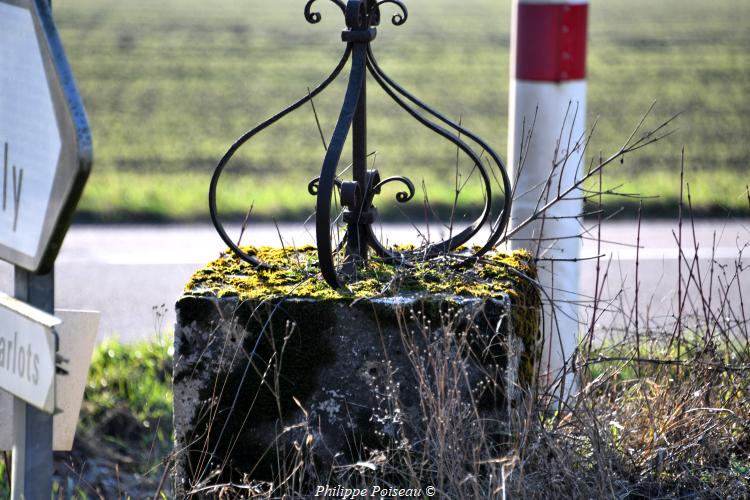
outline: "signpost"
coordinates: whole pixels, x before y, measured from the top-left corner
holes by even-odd
[[[2,387],[15,393],[12,492],[13,499],[49,498],[51,492],[54,394],[54,344],[50,343],[56,319],[46,313],[54,312],[54,263],[89,174],[92,160],[92,144],[85,112],[52,17],[48,0],[0,0],[0,258],[15,265],[15,298],[28,304],[25,309],[7,298],[2,310],[0,333],[7,343],[12,341],[13,375],[2,373]],[[20,372],[20,352],[22,345],[25,358],[23,376]],[[51,356],[51,380],[48,370]],[[41,310],[33,313],[27,307]]]

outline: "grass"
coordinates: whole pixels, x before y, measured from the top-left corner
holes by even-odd
[[[301,445],[290,457],[289,469],[269,485],[245,477],[240,483],[216,485],[226,499],[243,494],[264,498],[303,497],[322,484],[356,487],[432,485],[445,498],[750,498],[750,384],[750,334],[747,309],[741,294],[749,273],[745,256],[750,244],[738,240],[737,257],[731,261],[697,261],[690,251],[698,242],[692,240],[689,219],[684,224],[678,276],[680,284],[673,295],[636,292],[632,303],[616,302],[620,292],[583,302],[581,318],[590,317],[573,363],[581,392],[556,411],[554,396],[541,388],[511,413],[512,433],[503,433],[499,441],[485,431],[488,419],[479,418],[477,408],[449,395],[459,393],[469,381],[461,357],[444,354],[461,351],[466,335],[438,335],[429,346],[431,356],[419,356],[420,350],[404,345],[418,374],[419,407],[424,418],[417,419],[424,442],[415,447],[405,440],[329,471],[318,469],[308,449]],[[170,375],[173,355],[170,338],[156,338],[126,345],[111,339],[98,346],[94,354],[74,451],[56,456],[56,498],[72,493],[75,498],[152,498],[165,478],[163,497],[169,496],[168,464],[172,451]],[[654,300],[671,300],[672,311],[651,316],[646,306]],[[400,412],[399,391],[388,391],[385,407]],[[285,430],[302,428],[312,439],[317,423],[304,421]],[[8,495],[4,460],[0,462],[0,495]],[[596,278],[596,289],[606,290],[607,271]],[[637,289],[637,277],[626,278],[620,287]],[[616,317],[611,323],[598,320],[605,309]],[[212,492],[213,485],[207,483],[202,491]]]
[[[457,486],[454,499],[469,496],[492,484],[499,488],[503,480],[508,495],[521,494],[529,498],[549,498],[553,496],[600,498],[607,491],[633,498],[683,496],[738,498],[750,493],[750,400],[741,392],[747,388],[744,373],[712,368],[747,366],[747,345],[741,353],[720,343],[707,351],[701,337],[694,336],[678,352],[655,339],[635,357],[631,343],[606,344],[578,359],[584,382],[583,396],[570,412],[524,421],[514,448],[482,466],[484,473],[494,469],[495,481],[476,476],[460,484],[443,484],[444,491]],[[125,345],[114,339],[102,343],[94,353],[73,459],[57,454],[58,469],[68,473],[56,475],[56,499],[68,492],[75,498],[151,498],[156,491],[162,468],[157,467],[171,449],[171,436],[165,424],[171,421],[171,388],[165,376],[173,356],[167,342],[156,340]],[[394,469],[405,457],[398,453],[376,462],[379,473],[370,475],[364,468],[356,472],[344,466],[337,474],[359,488],[383,474],[391,480],[406,471]],[[140,429],[127,436],[106,429],[107,416],[119,408],[127,412],[125,420]],[[491,452],[476,439],[460,441],[464,455],[453,454],[455,467],[478,451]],[[88,470],[102,462],[109,466],[111,484],[89,482]],[[441,461],[441,453],[428,457],[413,456],[412,470],[429,474],[429,466]],[[4,461],[0,461],[0,495],[9,496]],[[462,437],[453,427],[442,430],[449,444]],[[155,423],[162,420],[162,432],[155,432]],[[639,364],[635,359],[650,359],[656,362]],[[426,485],[427,475],[413,479]]]
[[[146,340],[125,344],[114,338],[109,338],[98,345],[93,355],[83,407],[84,411],[80,423],[84,429],[96,430],[111,414],[126,410],[134,419],[132,423],[138,427],[138,437],[143,439],[139,444],[141,450],[146,451],[154,445],[154,437],[149,429],[156,433],[156,444],[161,445],[171,442],[171,425],[172,405],[171,376],[172,340]],[[163,450],[156,450],[155,456],[161,456]],[[129,438],[128,445],[134,444]]]
[[[718,343],[708,350],[701,336],[688,336],[679,353],[654,337],[636,357],[631,342],[604,345],[578,359],[584,389],[575,406],[564,413],[522,420],[515,442],[501,450],[486,445],[492,440],[465,437],[460,429],[472,427],[470,422],[440,430],[446,443],[459,445],[460,453],[405,456],[403,450],[367,463],[378,469],[342,467],[321,485],[340,479],[352,488],[381,483],[379,477],[398,484],[399,476],[412,486],[427,484],[433,467],[470,468],[473,460],[496,453],[493,459],[480,465],[479,475],[452,484],[453,477],[444,477],[437,491],[452,492],[451,498],[470,498],[477,494],[501,494],[501,486],[511,498],[517,493],[529,498],[574,497],[597,498],[626,495],[630,498],[689,496],[700,498],[740,498],[750,493],[750,402],[746,395],[745,373],[731,369],[747,367],[747,344],[740,348]],[[162,470],[159,465],[171,449],[171,390],[168,373],[172,360],[171,343],[156,339],[126,345],[112,338],[99,345],[94,355],[74,452],[71,456],[57,454],[56,498],[112,498],[152,498]],[[447,366],[432,367],[450,378],[445,382],[460,384],[461,370]],[[104,465],[109,472],[109,481],[96,482],[87,471]],[[427,412],[440,410],[429,405],[440,399],[443,412],[456,410],[447,399],[426,397]],[[4,461],[0,461],[0,495],[9,496]],[[112,415],[119,410],[119,430],[112,428]],[[640,364],[636,359],[648,359],[654,362]],[[425,425],[437,424],[436,418]]]
[[[98,345],[93,354],[74,450],[69,459],[71,465],[58,468],[60,491],[74,489],[82,495],[94,498],[111,497],[113,486],[133,498],[153,497],[165,469],[165,460],[172,450],[172,398],[171,379],[173,351],[171,337],[160,337],[126,344],[114,338],[108,339]]]
[[[3,498],[10,498],[10,486],[8,478],[9,476],[8,455],[6,454],[2,462],[0,462],[0,495]]]
[[[750,341],[746,306],[742,298],[747,277],[746,251],[750,248],[744,233],[736,235],[737,253],[734,259],[699,261],[690,251],[699,247],[689,216],[678,220],[679,260],[664,265],[676,265],[676,290],[647,293],[640,289],[638,270],[619,284],[620,292],[605,293],[610,261],[600,275],[598,258],[594,297],[577,297],[583,336],[568,369],[576,373],[581,392],[565,401],[544,387],[526,396],[526,407],[515,408],[509,420],[513,431],[500,437],[487,431],[493,419],[482,417],[477,404],[462,405],[458,398],[444,397],[470,388],[469,376],[459,356],[447,355],[439,347],[446,342],[460,343],[466,337],[453,330],[427,325],[425,330],[436,334],[430,345],[442,354],[414,357],[420,415],[410,421],[422,438],[411,443],[405,431],[387,446],[365,449],[348,461],[329,468],[317,466],[314,450],[316,421],[286,422],[275,435],[279,443],[289,438],[290,429],[301,430],[287,461],[279,461],[279,472],[271,481],[261,482],[251,476],[230,484],[199,484],[201,492],[210,487],[227,494],[245,492],[264,498],[305,497],[318,485],[370,488],[383,484],[400,486],[433,485],[444,498],[745,498],[750,494],[750,401],[747,374],[750,370]],[[407,402],[395,391],[384,396],[395,420]],[[273,380],[276,358],[280,367],[283,349],[269,353],[268,372]],[[419,352],[409,342],[408,326],[403,332],[405,352]],[[544,299],[545,307],[557,312],[562,304]],[[655,300],[667,305],[667,311],[651,312]],[[242,397],[251,399],[260,386],[252,386]],[[625,289],[635,290],[634,298],[623,299]],[[602,320],[604,311],[615,319]]]
[[[55,6],[55,15],[90,116],[95,142],[95,168],[80,208],[83,219],[206,220],[206,191],[213,166],[236,137],[302,95],[333,67],[343,49],[337,34],[342,24],[337,8],[320,0],[323,22],[312,27],[303,20],[301,1],[252,2],[169,0],[163,2],[68,0]],[[750,5],[740,0],[719,0],[708,3],[695,0],[609,0],[591,6],[588,124],[601,117],[591,151],[613,152],[654,99],[658,101],[655,122],[682,111],[677,134],[661,145],[628,158],[611,182],[627,181],[625,190],[655,197],[644,201],[646,213],[673,213],[680,193],[668,179],[678,175],[681,146],[687,144],[688,180],[695,189],[693,201],[697,213],[750,212],[741,196],[747,183],[745,162],[750,152],[747,94],[750,90],[750,36],[739,19],[750,17]],[[509,24],[510,1],[474,0],[458,8],[449,0],[411,0],[409,20],[402,28],[384,24],[373,46],[384,69],[419,96],[482,135],[501,153],[506,150]],[[252,144],[229,169],[220,187],[221,211],[241,218],[255,200],[254,215],[289,217],[311,212],[315,200],[306,193],[304,181],[317,175],[323,152],[309,106],[290,116]],[[406,173],[418,184],[425,179],[433,204],[451,203],[454,149],[435,141],[374,89],[370,94],[370,147],[378,151],[377,164],[383,174]],[[324,131],[331,133],[343,93],[343,83],[338,83],[316,101]],[[479,188],[465,191],[462,202],[471,205],[479,201]],[[385,207],[386,217],[399,214],[394,208]]]

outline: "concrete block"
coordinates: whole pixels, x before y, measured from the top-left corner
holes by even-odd
[[[413,278],[417,283],[384,294],[357,292],[345,295],[315,286],[302,293],[280,293],[278,275],[271,271],[255,270],[227,256],[198,271],[176,307],[174,378],[174,423],[176,442],[176,495],[183,496],[205,485],[278,478],[300,461],[320,471],[363,460],[378,450],[400,448],[417,450],[426,437],[424,421],[445,404],[477,411],[489,435],[501,438],[509,433],[509,413],[533,387],[539,347],[539,301],[533,287],[523,284],[523,274],[534,273],[522,253],[512,273],[504,274],[505,283],[491,283],[501,275],[487,271],[502,260],[478,265],[457,282],[444,269],[437,280],[412,269],[399,277],[402,284]],[[241,290],[259,276],[270,284]],[[299,276],[285,276],[291,285]]]

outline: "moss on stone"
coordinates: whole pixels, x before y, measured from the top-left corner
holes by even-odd
[[[246,247],[242,249],[270,265],[271,269],[258,269],[229,252],[197,271],[186,285],[185,294],[189,296],[237,297],[241,301],[248,300],[255,301],[289,297],[314,299],[321,301],[350,302],[356,299],[411,293],[418,294],[422,293],[485,298],[507,296],[511,299],[513,328],[516,335],[522,339],[525,348],[521,361],[519,381],[533,381],[534,359],[539,357],[540,331],[540,297],[533,283],[536,277],[536,271],[529,253],[525,251],[491,253],[468,267],[456,268],[455,260],[447,257],[416,263],[412,266],[394,266],[374,257],[347,284],[345,290],[333,290],[323,280],[318,266],[316,249],[310,245],[293,249],[283,249],[267,247]]]
[[[392,266],[374,256],[347,284],[345,290],[332,290],[322,278],[318,267],[316,250],[312,245],[299,248],[289,249],[244,247],[243,250],[270,265],[271,269],[257,269],[229,252],[196,272],[186,286],[186,294],[196,296],[237,297],[242,300],[265,299],[280,297],[309,298],[319,300],[341,300],[394,295],[405,292],[424,292],[476,297],[495,297],[501,294],[517,292],[527,277],[534,278],[535,272],[529,254],[524,251],[509,253],[498,252],[490,255],[468,268],[456,269],[455,261],[445,258],[419,262],[412,266]]]
[[[456,267],[456,256],[447,256],[406,266],[392,266],[375,257],[350,280],[344,290],[331,289],[322,278],[314,246],[294,249],[244,247],[246,252],[269,264],[269,268],[256,268],[228,252],[194,273],[177,305],[179,354],[175,370],[175,387],[192,390],[189,402],[178,389],[176,401],[191,409],[190,431],[178,437],[188,456],[177,466],[188,472],[189,464],[204,463],[208,454],[223,458],[223,470],[214,480],[220,483],[241,481],[251,469],[254,479],[273,480],[292,449],[308,440],[299,419],[311,415],[320,447],[311,456],[332,465],[335,456],[347,463],[363,460],[372,449],[385,449],[404,436],[418,443],[422,437],[417,422],[421,413],[419,373],[430,379],[430,366],[414,368],[413,363],[425,353],[445,353],[445,359],[460,353],[466,362],[467,393],[457,397],[471,397],[481,414],[496,417],[517,399],[508,392],[508,383],[531,389],[538,360],[540,300],[534,285],[536,272],[528,252],[492,253],[468,266]],[[406,417],[392,415],[389,409],[394,396]],[[496,340],[498,332],[511,335],[508,343]],[[457,348],[457,338],[469,341]],[[519,367],[514,375],[510,360]],[[524,352],[516,352],[520,340]],[[451,334],[442,335],[449,324]]]

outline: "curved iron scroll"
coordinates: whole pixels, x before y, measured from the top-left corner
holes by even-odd
[[[315,24],[321,21],[322,17],[320,13],[316,11],[312,11],[312,5],[318,0],[308,0],[305,6],[304,11],[304,15],[306,20],[311,24]],[[342,13],[345,13],[346,6],[342,0],[329,0],[335,4],[341,9]]]
[[[480,248],[460,256],[459,263],[470,263],[500,243],[509,220],[511,185],[503,161],[481,138],[432,109],[400,86],[381,69],[369,45],[377,34],[375,26],[380,23],[380,7],[392,3],[400,10],[391,17],[392,25],[401,26],[408,20],[408,11],[402,0],[328,0],[341,8],[348,28],[341,33],[347,49],[330,75],[304,97],[241,136],[228,150],[215,169],[209,189],[209,207],[212,220],[220,236],[234,253],[257,268],[269,266],[243,250],[229,237],[218,217],[216,193],[219,179],[228,162],[241,146],[254,136],[312,99],[338,77],[347,63],[351,60],[349,79],[343,103],[323,161],[320,176],[308,183],[308,192],[316,197],[316,233],[320,269],[323,277],[330,286],[338,288],[366,261],[369,248],[388,262],[407,263],[417,258],[431,258],[452,252],[469,241],[484,227],[490,225],[490,236]],[[396,202],[406,203],[413,199],[416,191],[413,182],[404,176],[393,176],[381,180],[379,171],[367,169],[366,160],[366,77],[368,73],[387,95],[418,122],[453,144],[471,160],[482,181],[485,196],[483,211],[468,227],[440,242],[427,244],[416,250],[399,252],[386,248],[376,237],[372,225],[376,217],[374,199],[385,185],[398,182],[407,188],[396,193]],[[331,211],[334,189],[338,190],[341,203],[345,208],[343,215],[347,228],[343,242],[333,246]],[[353,179],[347,182],[336,177],[336,168],[351,130],[353,147]],[[493,205],[493,178],[498,178],[491,168],[499,172],[504,201],[499,211]],[[308,0],[304,9],[305,20],[314,24],[321,21],[321,13],[312,10],[316,0]],[[337,270],[336,257],[345,248],[346,253],[342,265]],[[481,148],[480,155],[466,140]]]

